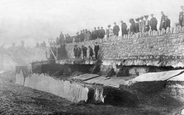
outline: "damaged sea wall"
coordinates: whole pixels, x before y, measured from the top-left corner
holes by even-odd
[[[179,66],[183,66],[184,50],[184,33],[176,33],[174,34],[166,34],[161,36],[157,35],[158,36],[153,36],[137,38],[124,38],[120,37],[116,38],[108,38],[113,40],[110,41],[96,40],[82,42],[80,43],[72,43],[66,44],[67,56],[68,54],[69,59],[74,59],[74,54],[73,49],[76,44],[80,47],[83,45],[87,46],[92,46],[93,50],[95,42],[98,42],[100,47],[100,57],[102,57],[103,62],[105,65],[109,65],[116,62],[117,63],[123,63],[123,65],[141,65],[162,66],[172,66],[170,65]]]

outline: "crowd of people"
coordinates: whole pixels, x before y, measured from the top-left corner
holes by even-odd
[[[106,30],[102,27],[94,27],[94,30],[90,31],[91,30],[84,29],[78,32],[77,32],[75,36],[70,36],[69,34],[65,34],[65,35],[61,32],[59,36],[54,43],[59,44],[71,43],[76,42],[74,43],[81,42],[90,40],[94,40],[98,38],[100,39],[107,38],[107,39],[112,36],[119,36],[120,31],[121,29],[121,34],[122,36],[130,34],[141,33],[147,32],[151,30],[151,31],[164,30],[162,29],[166,30],[166,29],[171,27],[171,22],[168,16],[165,15],[163,11],[161,12],[161,16],[160,25],[158,29],[157,27],[158,21],[154,16],[154,14],[151,14],[150,17],[151,17],[149,21],[148,17],[149,18],[149,15],[145,15],[134,19],[132,17],[129,21],[130,23],[130,27],[128,28],[126,23],[123,21],[121,21],[121,26],[119,27],[114,21],[114,25],[112,29],[111,26],[112,25],[108,25]],[[179,24],[182,28],[184,25],[184,6],[181,6],[182,11],[179,14]]]
[[[100,48],[97,42],[96,42],[93,50],[92,46],[89,46],[87,47],[83,45],[80,47],[76,45],[75,45],[73,50],[75,58],[76,59],[82,59],[80,58],[84,59],[88,59],[86,58],[89,57],[89,59],[94,60],[92,59],[98,60],[99,58],[99,50]]]

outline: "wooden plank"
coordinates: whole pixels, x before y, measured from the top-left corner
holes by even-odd
[[[75,79],[86,81],[100,76],[96,74],[83,74],[75,77],[72,78]]]

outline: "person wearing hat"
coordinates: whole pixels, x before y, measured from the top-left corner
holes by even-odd
[[[103,27],[101,27],[101,35],[102,33],[101,38],[103,39],[105,35],[105,29],[104,31]]]
[[[165,30],[168,28],[170,28],[170,20],[166,15],[165,17],[165,21],[166,19],[165,26]]]
[[[98,60],[99,50],[100,48],[97,42],[95,42],[94,50],[95,54],[95,59]]]
[[[78,50],[77,45],[75,45],[73,50],[74,54],[74,57],[77,58],[78,56]]]
[[[115,36],[118,36],[119,35],[119,31],[120,29],[118,25],[117,26],[115,21],[114,23],[113,32]]]
[[[145,17],[145,32],[149,31],[150,29],[150,23],[148,19],[149,16],[147,15],[143,16]]]
[[[140,19],[139,24],[139,30],[142,34],[144,31],[145,21],[143,19],[145,18],[143,16],[138,19]]]
[[[82,44],[82,49],[83,59],[86,59],[87,55],[87,47],[86,47],[83,45]]]
[[[139,31],[139,18],[138,18],[134,20],[136,20],[135,26],[136,28],[136,33],[140,32]]]
[[[90,46],[88,46],[89,52],[89,62],[92,58],[93,59],[94,52],[93,51],[92,47]]]
[[[179,13],[179,23],[182,28],[184,25],[184,6],[181,6],[182,11]]]
[[[162,30],[162,29],[166,29],[166,25],[165,27],[166,23],[166,21],[164,12],[162,10],[161,15],[162,15],[161,18],[160,25],[159,29]]]
[[[97,38],[97,31],[95,26],[94,29],[92,32],[92,40],[98,39]]]
[[[153,30],[157,31],[157,25],[158,21],[157,20],[152,13],[151,16],[152,17],[150,21],[151,30],[153,31]]]
[[[59,42],[58,40],[59,44],[62,44],[64,41],[64,36],[62,32],[61,32],[59,36]]]
[[[113,35],[113,32],[111,28],[111,25],[108,25],[108,27],[106,31],[107,37],[108,38]]]
[[[99,26],[97,32],[97,37],[100,38],[101,38],[101,30]]]
[[[130,19],[129,22],[131,23],[130,28],[130,33],[133,34],[136,32],[136,28],[134,19]]]
[[[122,36],[126,35],[127,33],[128,35],[127,28],[127,24],[122,21],[121,22],[121,26]]]

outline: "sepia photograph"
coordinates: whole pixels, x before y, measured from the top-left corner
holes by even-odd
[[[184,0],[0,0],[0,115],[99,115],[184,115]]]

